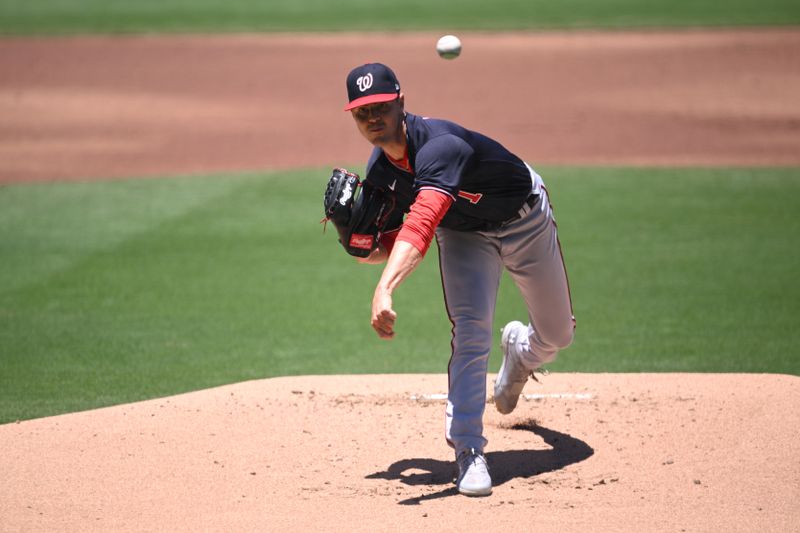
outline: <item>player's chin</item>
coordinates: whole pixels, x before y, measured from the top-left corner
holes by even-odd
[[[373,144],[379,144],[385,142],[387,138],[385,126],[380,128],[370,129],[367,132],[367,137],[369,141]]]

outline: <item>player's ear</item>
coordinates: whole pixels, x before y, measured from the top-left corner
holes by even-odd
[[[401,92],[399,95],[397,100],[399,104],[401,109],[404,110],[404,94]]]

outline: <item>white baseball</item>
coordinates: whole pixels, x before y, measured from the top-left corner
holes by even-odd
[[[439,56],[445,59],[454,59],[460,55],[462,47],[462,44],[460,39],[454,35],[443,35],[438,41],[436,47]]]

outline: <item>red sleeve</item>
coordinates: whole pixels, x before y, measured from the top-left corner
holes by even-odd
[[[401,229],[397,236],[397,240],[409,242],[424,256],[432,241],[435,229],[453,202],[453,198],[443,192],[432,189],[424,189],[419,192]]]

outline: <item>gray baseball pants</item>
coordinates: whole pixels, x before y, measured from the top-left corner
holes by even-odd
[[[493,325],[497,295],[503,269],[507,270],[525,300],[528,312],[530,349],[521,354],[526,366],[535,369],[555,359],[559,350],[566,347],[572,342],[575,326],[567,278],[551,207],[540,177],[532,169],[533,191],[540,199],[516,221],[496,230],[475,232],[462,232],[439,227],[436,231],[446,308],[453,327],[452,354],[448,367],[449,387],[446,411],[446,440],[458,453],[468,449],[483,450],[487,442],[483,434],[483,416],[486,403],[486,386],[488,362],[493,340]]]

